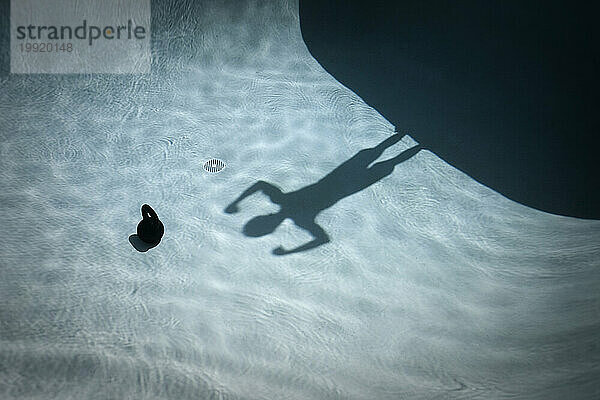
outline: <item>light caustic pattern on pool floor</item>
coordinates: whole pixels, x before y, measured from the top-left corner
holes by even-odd
[[[0,256],[0,398],[117,399],[202,398],[253,399],[389,399],[592,398],[598,395],[600,300],[600,223],[550,215],[521,206],[482,186],[425,150],[396,166],[392,174],[321,212],[316,220],[332,241],[306,252],[284,256],[272,255],[274,247],[294,248],[312,238],[288,219],[273,233],[256,239],[241,233],[250,218],[279,210],[265,195],[255,194],[241,203],[237,214],[224,213],[225,207],[258,179],[270,182],[289,192],[314,183],[362,149],[373,147],[394,133],[394,127],[318,66],[301,41],[296,2],[232,4],[164,3],[152,9],[161,30],[153,32],[154,72],[139,76],[93,75],[17,75],[0,77],[0,216],[4,233]],[[141,204],[150,203],[166,226],[162,244],[146,253],[137,253],[126,239],[135,231]],[[380,160],[391,158],[416,144],[408,135],[384,152]],[[206,173],[202,164],[213,157],[228,165],[217,174]]]

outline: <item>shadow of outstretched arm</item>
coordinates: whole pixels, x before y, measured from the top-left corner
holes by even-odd
[[[239,211],[238,204],[243,200],[256,192],[261,191],[270,198],[271,201],[276,204],[280,204],[281,199],[283,194],[279,188],[274,185],[267,182],[261,180],[257,182],[251,186],[247,189],[230,204],[225,208],[225,212],[229,214],[235,213]]]
[[[308,231],[314,238],[314,239],[306,243],[295,248],[290,250],[286,250],[281,246],[276,248],[271,252],[275,255],[285,255],[304,251],[315,248],[329,242],[330,241],[329,237],[322,227],[321,227],[312,220],[307,220],[300,219],[294,221],[296,225]]]

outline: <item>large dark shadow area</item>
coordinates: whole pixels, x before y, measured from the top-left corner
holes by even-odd
[[[597,77],[600,61],[595,12],[584,3],[568,1],[526,2],[514,0],[407,1],[300,0],[300,19],[303,38],[311,53],[325,69],[402,131],[406,131],[420,143],[451,164],[485,185],[522,204],[555,214],[600,219],[600,185],[596,184],[599,114],[597,107],[600,86]]]
[[[330,241],[329,237],[323,228],[315,222],[316,216],[322,211],[330,207],[342,199],[366,188],[392,173],[395,166],[415,155],[421,148],[420,144],[404,151],[392,158],[372,164],[386,149],[399,141],[403,135],[395,134],[373,148],[365,149],[360,151],[317,182],[292,192],[284,193],[276,185],[263,181],[258,181],[247,189],[225,209],[225,213],[235,213],[239,211],[238,204],[247,197],[257,192],[263,192],[275,204],[280,205],[280,210],[276,213],[258,216],[247,222],[243,229],[245,235],[251,237],[259,237],[272,233],[286,218],[290,218],[297,226],[307,231],[313,236],[312,240],[293,249],[285,249],[280,246],[273,250],[274,255],[283,255],[304,251],[317,247]]]

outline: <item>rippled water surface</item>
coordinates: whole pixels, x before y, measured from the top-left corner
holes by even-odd
[[[241,233],[245,223],[255,216],[278,211],[265,195],[255,194],[241,203],[238,214],[225,214],[225,207],[258,179],[270,182],[289,192],[314,183],[361,150],[375,146],[403,127],[393,126],[321,68],[302,43],[296,2],[264,3],[153,3],[153,73],[146,75],[8,75],[0,77],[0,218],[4,232],[0,249],[0,398],[7,399],[392,399],[593,398],[600,395],[600,222],[549,215],[521,206],[484,187],[426,150],[396,166],[392,174],[325,210],[316,217],[332,242],[305,252],[283,256],[271,254],[278,245],[290,249],[311,239],[288,219],[272,234],[254,239]],[[141,204],[152,204],[167,229],[160,246],[140,254],[127,241],[139,221]],[[415,145],[409,132],[379,159],[388,159]],[[214,157],[228,166],[218,173],[208,173],[202,165]]]

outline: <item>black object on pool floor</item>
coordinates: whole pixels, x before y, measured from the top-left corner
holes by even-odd
[[[140,252],[145,252],[159,244],[164,233],[164,226],[156,213],[148,204],[144,204],[141,209],[143,219],[139,223],[137,226],[137,234],[129,236],[130,243]]]

